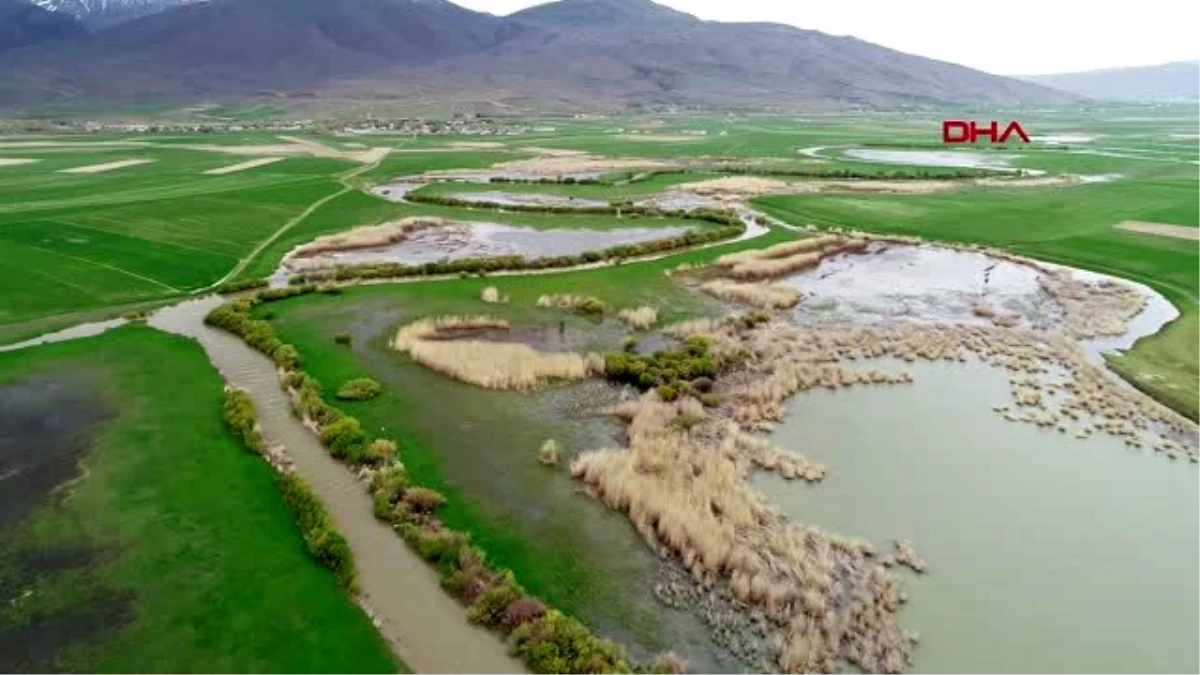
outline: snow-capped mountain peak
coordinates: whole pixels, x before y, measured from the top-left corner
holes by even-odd
[[[32,0],[35,4],[46,10],[71,14],[90,29],[100,29],[153,14],[175,6],[200,2],[205,0]]]

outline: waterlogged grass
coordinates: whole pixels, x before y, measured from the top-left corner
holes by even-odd
[[[195,343],[142,327],[129,327],[96,338],[0,355],[0,387],[31,378],[69,378],[74,387],[82,380],[115,414],[98,427],[83,456],[84,477],[72,485],[66,499],[50,499],[23,521],[0,533],[0,578],[5,579],[0,625],[1,661],[35,672],[53,670],[104,672],[394,672],[398,666],[365,615],[343,594],[334,576],[309,557],[297,527],[274,486],[274,471],[260,458],[242,448],[221,423],[222,385]]]
[[[763,198],[755,202],[767,212],[788,222],[857,228],[868,231],[912,235],[935,240],[985,244],[1042,260],[1103,272],[1146,284],[1163,294],[1179,308],[1183,316],[1159,335],[1139,341],[1127,356],[1115,360],[1121,372],[1149,394],[1194,418],[1197,414],[1197,382],[1200,377],[1200,359],[1197,352],[1200,254],[1194,242],[1115,230],[1112,226],[1127,219],[1195,226],[1200,220],[1196,198],[1197,182],[1179,177],[1177,169],[1156,165],[1124,180],[1058,189],[980,189],[939,196],[878,196],[867,199],[819,196]]]
[[[697,619],[665,610],[652,596],[658,562],[624,518],[579,495],[565,472],[548,469],[538,461],[539,448],[552,438],[562,449],[562,464],[569,463],[572,453],[614,443],[615,423],[603,418],[573,418],[556,407],[558,399],[577,397],[585,415],[597,408],[589,393],[568,388],[533,394],[488,391],[460,383],[421,367],[387,345],[396,328],[422,317],[484,313],[507,320],[516,328],[542,326],[554,334],[560,321],[568,333],[579,336],[584,350],[619,349],[625,328],[613,317],[604,322],[555,309],[537,307],[537,298],[548,293],[586,294],[600,298],[610,309],[647,305],[657,307],[661,324],[722,311],[712,299],[687,291],[662,274],[683,261],[698,262],[738,248],[790,239],[788,234],[772,233],[761,240],[688,253],[659,261],[571,273],[360,286],[335,296],[315,294],[259,306],[257,314],[271,313],[280,338],[296,346],[303,358],[303,368],[331,389],[348,379],[369,376],[383,383],[383,392],[371,401],[334,403],[359,419],[364,428],[399,439],[401,460],[417,482],[444,493],[449,503],[438,513],[450,527],[468,533],[498,566],[511,569],[525,589],[582,621],[602,635],[630,645],[638,657],[647,658],[655,651],[681,647],[706,671],[720,666]],[[479,300],[484,287],[495,286],[510,302],[489,305]],[[342,333],[354,336],[348,345],[337,340]]]

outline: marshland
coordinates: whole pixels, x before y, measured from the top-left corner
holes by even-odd
[[[436,144],[387,136],[355,138],[355,153],[327,152],[345,139],[318,134],[240,172],[210,143],[138,141],[138,154],[158,161],[117,171],[59,175],[64,167],[98,165],[130,148],[22,148],[43,161],[3,168],[76,182],[44,234],[79,256],[93,297],[83,300],[67,286],[37,288],[15,273],[3,282],[34,299],[28,307],[3,309],[13,354],[0,354],[4,387],[36,387],[73,369],[76,395],[103,397],[107,415],[75,442],[53,440],[65,466],[51,481],[88,501],[40,502],[21,530],[36,543],[39,527],[95,507],[82,527],[109,565],[95,589],[135,599],[138,621],[165,619],[171,631],[179,612],[136,599],[162,590],[123,586],[122,568],[164,563],[152,546],[97,536],[107,525],[135,517],[104,488],[113,480],[146,480],[182,460],[151,448],[188,448],[211,436],[211,453],[229,449],[247,475],[228,498],[189,492],[189,509],[218,513],[255,490],[257,524],[280,551],[271,569],[307,575],[304,610],[340,617],[326,635],[289,625],[296,642],[314,650],[335,637],[345,648],[329,655],[330,669],[395,669],[468,660],[504,669],[546,669],[533,645],[568,646],[578,667],[692,672],[1196,670],[1197,434],[1189,391],[1195,391],[1195,254],[1182,239],[1135,233],[1115,227],[1119,221],[1195,222],[1194,181],[1170,166],[1029,147],[1017,153],[873,149],[880,137],[829,121],[798,131],[788,119],[708,120],[728,135],[689,136],[688,143],[649,142],[584,122],[500,144],[468,137]],[[272,466],[290,467],[319,494],[359,567],[356,590],[317,563],[338,538],[323,534],[318,548],[295,528],[288,493],[275,493]],[[130,645],[146,624],[112,621],[72,664],[138,667]],[[268,463],[239,447],[253,433],[221,422],[221,382],[250,390]],[[178,400],[188,404],[176,436],[158,432],[114,475],[112,451],[136,431],[168,427]],[[284,669],[306,649],[239,651],[213,668]],[[32,189],[23,200],[0,208],[0,221],[13,222],[52,207]],[[195,216],[209,200],[225,199],[207,238],[196,234]],[[244,155],[280,144],[266,137],[223,137]],[[104,227],[149,241],[142,252],[107,239],[93,250]],[[155,366],[181,373],[166,384],[174,396],[153,396]],[[245,611],[267,622],[278,600],[272,593]],[[411,611],[413,597],[445,600],[423,617]],[[1011,183],[1013,170],[1047,173],[1047,182]],[[224,561],[242,550],[232,539],[213,540]],[[200,480],[190,464],[165,485]],[[234,617],[227,602],[205,608],[225,622]],[[1121,173],[1121,181],[1088,182],[1070,177]],[[205,479],[228,481],[235,459]],[[151,328],[200,337],[200,347]],[[38,243],[19,226],[2,236]],[[169,510],[173,491],[152,498]]]

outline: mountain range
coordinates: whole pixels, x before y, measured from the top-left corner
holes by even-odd
[[[1077,101],[1077,96],[1038,85],[896,51],[855,39],[777,24],[708,22],[645,0],[560,0],[501,17],[475,12],[442,0],[38,0],[39,6],[76,19],[91,31],[46,42],[28,38],[0,54],[0,106],[29,108],[60,103],[201,102],[243,99],[370,101],[401,105],[434,102],[480,108],[532,110],[618,109],[642,106],[676,106],[777,109],[847,106],[1044,105]]]
[[[1097,70],[1060,74],[1029,76],[1017,76],[1023,79],[1098,100],[1146,102],[1151,101],[1195,101],[1200,99],[1200,61],[1179,61],[1159,65]]]

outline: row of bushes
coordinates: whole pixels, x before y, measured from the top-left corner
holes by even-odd
[[[222,284],[216,288],[216,292],[220,294],[228,294],[247,290],[267,288],[269,282],[265,279],[245,279],[247,280],[232,281]]]
[[[351,591],[356,590],[356,573],[352,551],[343,536],[334,529],[330,518],[308,484],[294,473],[285,472],[278,475],[277,486],[287,507],[299,525],[308,551],[316,560],[333,572],[343,587]]]
[[[597,178],[578,178],[571,176],[528,178],[522,178],[498,176],[489,177],[489,183],[498,184],[564,184],[597,185],[605,184],[607,182]]]
[[[245,391],[238,389],[226,389],[223,410],[223,417],[227,426],[242,443],[245,448],[257,454],[262,454],[265,450],[265,445],[258,427],[254,408],[249,396]]]
[[[428,562],[437,570],[442,588],[467,607],[468,621],[506,634],[511,652],[522,659],[533,673],[599,673],[630,672],[630,666],[622,648],[613,642],[598,638],[582,623],[546,606],[543,602],[527,593],[515,580],[510,571],[496,569],[488,563],[484,552],[471,544],[468,536],[446,529],[436,517],[436,511],[445,501],[438,492],[410,485],[403,468],[396,466],[375,474],[371,485],[376,516],[386,521]]]
[[[535,673],[579,672],[586,673],[629,672],[630,666],[620,646],[595,636],[581,623],[547,607],[538,599],[527,594],[508,571],[493,568],[482,551],[471,544],[468,536],[446,528],[436,515],[446,499],[436,491],[412,484],[397,457],[397,443],[386,438],[369,441],[358,420],[325,403],[320,382],[294,365],[283,368],[282,383],[292,400],[295,413],[314,422],[320,439],[331,454],[353,468],[374,467],[370,488],[376,517],[389,523],[419,555],[436,568],[443,588],[466,606],[469,620],[507,635],[511,651]],[[299,478],[283,476],[280,488],[302,527],[311,552],[322,562],[339,560],[338,551],[350,552],[343,539],[321,524],[328,524],[317,511],[320,506]],[[247,329],[266,347],[280,341],[269,324],[270,339],[264,338],[264,330],[247,314],[257,303],[282,298],[277,292],[266,292],[214,309],[217,318],[208,323],[231,330]],[[312,286],[296,289],[285,298],[317,290]]]
[[[535,258],[513,255],[431,262],[415,265],[387,263],[338,267],[297,276],[290,283],[304,286],[316,282],[446,275],[475,275],[503,271],[556,269],[609,261],[616,261],[686,248],[740,236],[744,231],[744,225],[735,218],[736,223],[700,230],[693,230],[680,235],[646,242],[622,245],[572,255],[546,256]]]
[[[616,208],[608,205],[582,206],[522,204],[506,204],[501,206],[489,201],[472,199],[458,196],[435,194],[424,194],[419,192],[406,195],[406,199],[410,202],[452,207],[483,208],[501,208],[506,211],[560,214],[616,214]],[[644,215],[654,215],[654,209],[638,208],[622,211],[622,215],[637,217]]]
[[[299,527],[308,552],[321,564],[331,570],[342,587],[352,592],[356,590],[356,572],[353,554],[343,536],[335,530],[327,513],[308,485],[299,477],[287,471],[278,474],[276,484],[283,501]],[[226,389],[222,415],[227,426],[249,451],[262,455],[265,451],[265,444],[258,427],[255,410],[248,394],[241,389]]]

